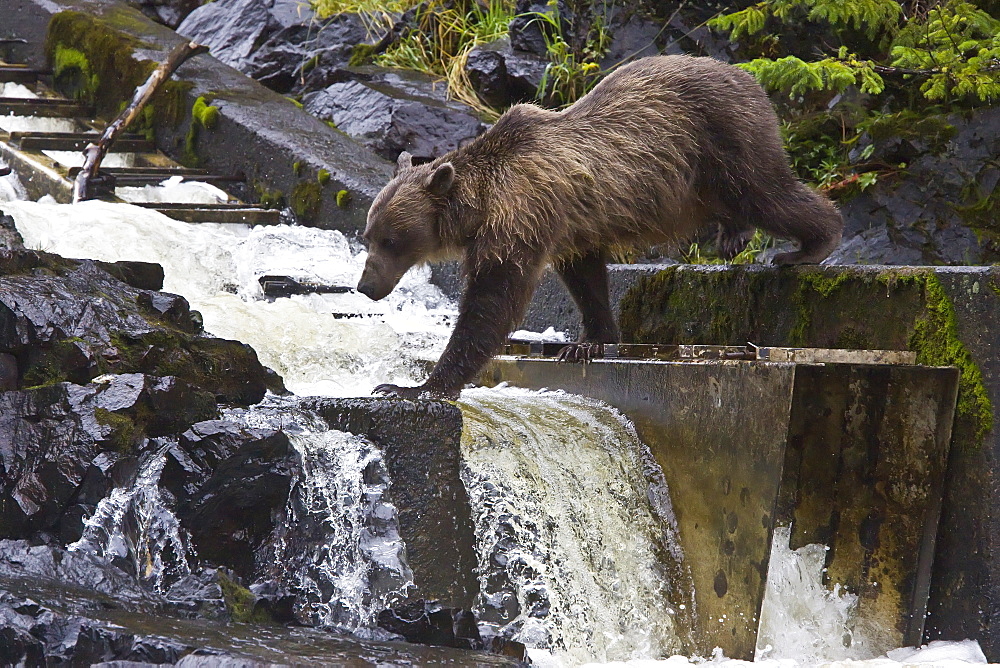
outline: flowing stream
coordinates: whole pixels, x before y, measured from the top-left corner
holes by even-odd
[[[687,617],[695,612],[667,491],[660,472],[627,419],[600,402],[561,393],[498,388],[462,392],[464,477],[473,506],[482,590],[477,612],[486,627],[538,649],[532,659],[553,665],[626,660],[642,666],[677,652]],[[297,395],[367,396],[376,383],[416,384],[443,349],[457,308],[431,283],[427,269],[411,270],[388,299],[375,303],[356,293],[295,296],[264,300],[258,278],[279,274],[310,282],[353,287],[364,264],[365,252],[337,232],[287,226],[189,225],[131,205],[88,202],[75,205],[18,201],[24,195],[13,176],[0,179],[0,211],[13,216],[27,246],[71,257],[158,262],[165,268],[165,290],[184,295],[203,316],[208,333],[249,343]],[[392,506],[382,497],[391,484],[377,447],[362,437],[329,429],[318,416],[299,410],[287,399],[270,397],[260,406],[226,415],[246,425],[284,428],[302,459],[304,475],[289,501],[287,528],[274,539],[275,562],[282,564],[285,580],[307,594],[307,616],[316,623],[365,635],[376,612],[406,592],[412,581]],[[853,598],[821,585],[822,545],[790,551],[777,531],[757,657],[761,664],[784,667],[872,657],[853,618]],[[156,454],[143,461],[138,482],[102,500],[76,547],[130,562],[157,589],[184,573],[192,554],[188,538],[156,490],[164,459]],[[872,665],[911,665],[926,660],[984,663],[976,643],[940,643],[922,651],[900,650]],[[211,189],[176,183],[128,194],[137,199],[176,199],[169,189],[184,186],[188,197],[218,197]],[[662,665],[687,665],[692,659],[675,655]],[[291,548],[309,543],[308,554]]]

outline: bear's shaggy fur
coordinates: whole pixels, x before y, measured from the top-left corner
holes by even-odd
[[[686,240],[708,229],[719,229],[722,244],[730,254],[738,251],[746,232],[755,227],[799,243],[799,250],[775,256],[775,264],[817,263],[839,245],[843,223],[834,205],[798,181],[789,166],[771,104],[755,80],[744,71],[708,58],[661,56],[638,60],[613,72],[582,99],[559,113],[528,105],[514,106],[491,129],[469,144],[422,166],[412,166],[406,153],[401,156],[398,173],[372,204],[365,233],[370,253],[358,290],[376,300],[388,294],[410,266],[426,261],[461,255],[468,281],[456,327],[446,349],[424,386],[413,388],[380,385],[377,391],[412,397],[424,393],[453,398],[474,376],[520,321],[543,269],[550,263],[557,269],[583,314],[583,342],[617,342],[619,335],[609,304],[605,262],[609,248]]]

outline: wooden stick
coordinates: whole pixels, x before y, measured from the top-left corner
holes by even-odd
[[[168,54],[167,59],[156,68],[144,84],[136,89],[131,102],[121,114],[107,126],[96,144],[90,143],[84,151],[85,161],[74,182],[73,193],[73,203],[94,198],[90,184],[91,180],[96,178],[102,161],[117,137],[134,121],[156,93],[180,65],[193,55],[207,52],[209,48],[192,42],[185,42],[178,45]]]

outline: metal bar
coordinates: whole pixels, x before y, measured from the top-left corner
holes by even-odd
[[[83,117],[92,118],[95,114],[94,107],[74,100],[59,98],[20,98],[0,97],[0,115],[10,115],[44,117],[63,117],[67,118],[74,117]]]
[[[191,223],[240,223],[250,225],[273,225],[281,222],[280,211],[273,209],[263,209],[241,204],[230,204],[200,205],[146,202],[134,204],[139,207],[154,209],[173,219]]]
[[[10,132],[10,141],[22,150],[31,151],[52,150],[81,151],[98,138],[95,133],[29,132]],[[117,152],[155,152],[155,145],[139,135],[132,135],[121,139],[115,144],[113,150]]]
[[[12,83],[27,84],[37,82],[40,77],[50,75],[52,70],[36,68],[23,65],[0,65],[0,83]]]

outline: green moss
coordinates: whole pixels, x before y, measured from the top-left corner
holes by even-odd
[[[268,188],[263,182],[255,182],[254,189],[257,195],[260,206],[271,209],[279,209],[285,207],[285,200],[284,193],[277,189]]]
[[[197,145],[201,129],[210,130],[216,126],[219,118],[219,111],[217,107],[209,104],[204,96],[199,96],[192,105],[191,112],[191,122],[185,138],[181,159],[182,163],[190,167],[198,167],[204,162],[197,152]]]
[[[806,267],[800,269],[696,271],[673,267],[638,281],[621,302],[621,325],[624,341],[647,343],[741,344],[750,341],[760,345],[913,350],[920,364],[958,367],[960,374],[954,443],[969,450],[981,447],[993,424],[993,410],[979,367],[961,339],[953,305],[933,269],[901,267],[878,272]],[[1000,294],[1000,287],[989,282],[974,298],[996,300]]]
[[[221,588],[224,601],[233,621],[243,623],[264,623],[272,621],[266,611],[254,609],[255,596],[249,590],[238,583],[221,569],[216,572],[216,579]]]
[[[349,66],[360,66],[365,64],[375,53],[375,46],[370,44],[360,43],[353,47],[349,61]]]
[[[322,200],[322,189],[318,182],[312,181],[301,181],[293,188],[291,199],[291,207],[296,216],[305,221],[310,222],[315,220],[319,212]]]
[[[304,108],[304,106],[301,101],[291,97],[286,97],[286,99],[300,109]]]
[[[53,76],[56,87],[69,97],[88,100],[92,99],[99,85],[99,77],[92,72],[90,64],[85,54],[77,49],[57,43],[54,50],[52,61]]]
[[[980,448],[993,424],[993,409],[983,381],[982,372],[959,337],[957,321],[953,305],[935,273],[928,272],[924,278],[925,314],[916,321],[909,342],[910,349],[917,352],[917,363],[938,366],[956,366],[960,372],[958,396],[957,400],[954,443],[973,443]]]
[[[350,193],[347,189],[343,189],[337,192],[336,199],[337,206],[342,207],[346,207],[350,202],[352,198]]]
[[[325,186],[330,181],[331,175],[329,171],[324,168],[320,168],[317,173],[317,182],[321,185]]]
[[[303,171],[303,164],[300,160],[293,163],[293,172],[295,176],[301,176]]]
[[[86,345],[85,341],[78,337],[70,337],[34,349],[29,356],[22,378],[22,383],[25,389],[35,389],[63,382],[85,383],[90,381],[93,371],[84,354],[80,349],[80,344]]]
[[[45,48],[46,55],[53,68],[55,87],[65,94],[94,102],[100,115],[114,116],[123,103],[131,99],[137,87],[148,79],[158,63],[135,57],[136,48],[152,48],[124,31],[136,28],[133,13],[125,8],[110,7],[99,16],[75,11],[65,11],[54,15],[48,26]],[[186,115],[186,97],[192,86],[191,82],[172,80],[166,82],[156,95],[151,121],[147,119],[140,131],[149,135],[155,125],[178,126]]]
[[[216,126],[219,118],[219,108],[209,104],[204,96],[199,96],[195,101],[192,107],[192,120],[197,122],[201,127],[210,130]]]
[[[945,149],[948,143],[956,134],[956,128],[947,122],[946,116],[942,115],[927,116],[916,111],[907,110],[896,113],[879,115],[861,124],[861,129],[866,130],[876,142],[898,137],[910,140],[918,140],[926,143],[932,153],[939,153]]]
[[[131,454],[144,438],[144,427],[129,416],[113,412],[103,408],[95,408],[94,413],[95,419],[100,425],[112,428],[107,439],[117,451],[123,454]]]

